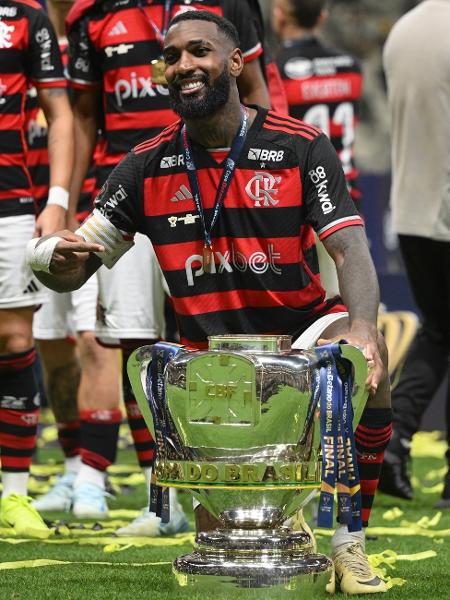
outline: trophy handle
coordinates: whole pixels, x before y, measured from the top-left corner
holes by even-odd
[[[152,345],[148,345],[137,348],[130,356],[127,363],[127,372],[136,400],[146,424],[154,439],[156,439],[153,420],[147,397],[146,386],[148,368],[152,360]]]
[[[368,398],[368,390],[365,384],[368,374],[368,369],[367,362],[360,348],[349,344],[340,344],[341,352],[342,357],[350,361],[353,366],[353,388],[352,401],[354,417],[353,418],[353,429],[355,430],[359,422],[366,403]]]

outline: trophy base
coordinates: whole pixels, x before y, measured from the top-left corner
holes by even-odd
[[[203,532],[197,535],[197,544],[192,553],[177,558],[173,564],[173,571],[180,585],[204,589],[210,588],[214,592],[225,590],[228,597],[235,589],[238,594],[244,589],[257,590],[257,598],[264,598],[267,591],[267,598],[281,598],[288,594],[303,593],[309,598],[316,593],[323,593],[332,573],[332,561],[323,555],[311,552],[311,538],[306,532],[294,532],[286,527],[270,530],[220,529],[210,532]]]

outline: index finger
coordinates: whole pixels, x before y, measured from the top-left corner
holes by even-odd
[[[63,254],[67,253],[78,252],[104,252],[105,250],[104,246],[95,243],[79,241],[73,242],[62,240],[56,245],[55,250]]]

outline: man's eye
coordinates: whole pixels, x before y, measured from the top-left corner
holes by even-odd
[[[165,54],[164,57],[163,57],[166,64],[173,64],[177,59],[175,55],[171,54]]]
[[[196,49],[195,54],[198,56],[202,56],[206,55],[209,51],[209,49],[205,47],[200,47]]]

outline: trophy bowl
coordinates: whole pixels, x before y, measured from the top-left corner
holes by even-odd
[[[270,335],[222,335],[210,337],[208,350],[190,351],[182,347],[163,343],[137,349],[128,360],[128,372],[138,404],[156,442],[157,450],[153,473],[152,498],[163,521],[168,487],[188,489],[196,501],[220,521],[220,527],[212,531],[197,531],[196,545],[192,553],[177,558],[172,565],[179,584],[217,590],[218,584],[228,590],[256,589],[260,599],[265,589],[269,598],[278,589],[290,593],[312,594],[323,590],[333,570],[330,559],[313,551],[313,541],[307,530],[293,531],[285,522],[314,497],[321,485],[322,466],[320,420],[320,400],[314,393],[314,378],[319,367],[318,358],[314,349],[292,350],[290,336]],[[366,361],[358,348],[342,343],[340,350],[342,356],[352,367],[354,384],[351,396],[354,428],[359,420],[367,397],[364,382],[367,375]]]

